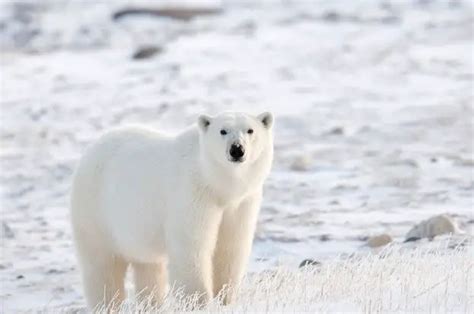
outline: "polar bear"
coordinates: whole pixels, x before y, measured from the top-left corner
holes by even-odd
[[[129,127],[109,132],[87,151],[81,160],[74,178],[71,203],[71,216],[75,243],[87,302],[90,309],[100,304],[117,304],[124,299],[124,278],[128,265],[132,265],[136,290],[142,296],[147,296],[159,304],[166,292],[168,285],[182,289],[186,296],[197,294],[202,305],[225,290],[224,303],[231,302],[244,274],[249,256],[262,196],[263,183],[270,171],[273,157],[272,114],[267,112],[255,116],[243,113],[226,112],[213,117],[201,114],[196,124],[174,136],[165,135],[144,127]]]

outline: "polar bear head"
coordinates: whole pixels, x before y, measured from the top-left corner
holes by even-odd
[[[243,113],[231,112],[226,112],[213,117],[202,115],[198,119],[198,125],[200,132],[200,143],[202,152],[207,158],[226,166],[240,166],[249,165],[266,156],[271,156],[273,147],[272,132],[273,120],[273,116],[270,112],[265,112],[256,116]]]

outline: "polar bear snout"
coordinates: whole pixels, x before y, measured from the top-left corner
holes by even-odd
[[[244,160],[245,150],[243,146],[239,143],[236,143],[232,144],[229,151],[229,155],[231,156],[231,161],[234,162],[243,162]]]

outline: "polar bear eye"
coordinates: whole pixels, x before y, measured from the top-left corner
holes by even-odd
[[[227,133],[227,131],[223,129],[221,130],[220,131],[221,136],[222,135],[226,135]]]
[[[247,133],[249,134],[253,134],[254,130],[252,129],[248,129]]]

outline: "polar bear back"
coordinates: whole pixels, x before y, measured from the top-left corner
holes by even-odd
[[[190,129],[178,135],[179,139],[173,136],[167,136],[143,127],[128,127],[109,132],[90,148],[83,158],[77,171],[73,191],[73,204],[72,209],[73,223],[88,225],[92,222],[97,226],[87,229],[102,233],[98,237],[108,237],[107,242],[117,245],[114,249],[128,256],[141,257],[141,261],[146,262],[157,258],[156,254],[165,249],[161,237],[153,235],[163,234],[166,212],[179,205],[177,201],[190,187],[191,175],[182,175],[183,172],[192,172],[198,152],[198,132],[194,129]],[[81,200],[77,203],[74,199]]]

